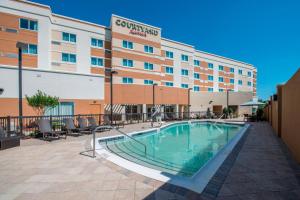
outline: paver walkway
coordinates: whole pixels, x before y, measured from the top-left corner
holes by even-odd
[[[299,181],[300,169],[299,165],[292,160],[285,146],[280,139],[277,138],[274,133],[269,124],[265,123],[257,123],[252,126],[244,144],[235,161],[220,191],[217,199],[268,199],[272,200],[283,199],[300,199],[300,188]]]
[[[53,199],[57,200],[62,199],[98,199],[102,200],[116,199],[208,199],[206,197],[182,190],[175,189],[163,183],[147,178],[124,169],[113,164],[102,158],[93,159],[79,154],[89,145],[91,136],[70,137],[66,140],[55,141],[51,143],[33,139],[22,141],[21,147],[0,151],[0,199],[26,199],[35,200]],[[233,163],[226,177],[225,181],[221,183],[221,188],[217,195],[217,199],[300,199],[300,187],[296,176],[300,166],[294,163],[291,167],[292,162],[286,154],[285,148],[273,133],[269,125],[265,123],[258,123],[253,125],[241,149]],[[123,131],[127,132],[149,128],[149,124],[127,125]],[[100,134],[101,136],[116,134],[112,131]]]

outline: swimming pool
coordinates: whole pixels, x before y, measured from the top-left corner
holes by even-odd
[[[234,140],[238,141],[241,136],[245,126],[236,124],[219,123],[203,121],[196,121],[194,122],[182,122],[170,124],[160,128],[131,134],[134,139],[124,136],[100,139],[99,144],[104,148],[102,149],[116,156],[110,160],[115,163],[132,170],[155,179],[162,180],[159,176],[164,176],[170,179],[174,179],[180,182],[188,180],[195,180],[201,170],[210,162]],[[208,167],[208,171],[216,171],[218,167]],[[127,162],[118,162],[118,158]],[[224,161],[225,157],[224,154],[220,156]],[[235,144],[231,144],[232,149]],[[219,161],[219,167],[222,162]],[[186,187],[185,185],[177,184]]]

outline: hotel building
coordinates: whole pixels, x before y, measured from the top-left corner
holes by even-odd
[[[181,112],[187,110],[188,100],[188,88],[190,88],[192,109],[206,110],[209,104],[202,101],[200,97],[219,98],[229,90],[237,94],[246,95],[248,99],[256,96],[256,83],[257,71],[253,65],[198,50],[193,46],[161,37],[161,28],[156,27],[115,15],[111,16],[111,25],[108,27],[52,13],[49,6],[26,1],[14,0],[1,0],[0,5],[0,86],[4,91],[0,98],[0,115],[18,115],[18,51],[16,47],[17,42],[27,43],[28,48],[23,50],[23,95],[35,95],[37,89],[60,98],[60,106],[45,114],[75,114],[104,113],[110,110],[110,80],[109,71],[113,70],[117,72],[113,77],[113,100],[115,112],[124,113],[132,112],[137,113],[144,112],[150,112],[153,102],[153,83],[158,84],[154,88],[156,106],[163,105],[163,110],[171,112]],[[34,115],[34,113],[24,100],[24,115]]]

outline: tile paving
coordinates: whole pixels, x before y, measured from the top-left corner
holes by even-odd
[[[22,140],[21,147],[0,151],[0,200],[19,199],[28,199],[32,200],[53,199],[57,200],[62,199],[98,199],[167,199],[240,199],[300,199],[299,166],[291,157],[285,145],[276,137],[267,123],[254,123],[247,134],[239,143],[214,176],[202,194],[198,194],[188,190],[142,176],[118,166],[100,157],[93,159],[78,153],[89,148],[91,136],[70,137],[52,142],[47,142],[36,139]],[[151,128],[148,123],[125,126],[123,132],[129,132]],[[96,136],[100,137],[117,134],[113,130],[101,133]]]

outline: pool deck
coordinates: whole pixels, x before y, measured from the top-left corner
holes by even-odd
[[[259,123],[253,123],[248,132],[219,169],[202,194],[198,194],[175,186],[157,181],[134,173],[105,160],[106,159],[98,157],[94,159],[79,153],[90,148],[91,134],[78,137],[70,137],[56,141],[48,142],[35,139],[22,140],[20,147],[0,151],[0,200],[19,199],[41,200],[46,199],[70,199],[74,200],[79,199],[156,199],[253,199],[300,199],[300,167],[291,157],[285,146],[276,136],[269,125],[264,122]],[[150,123],[144,123],[125,126],[122,130],[127,133],[150,128]],[[111,136],[117,134],[114,130],[98,133],[97,137]],[[91,155],[90,151],[85,154]]]

